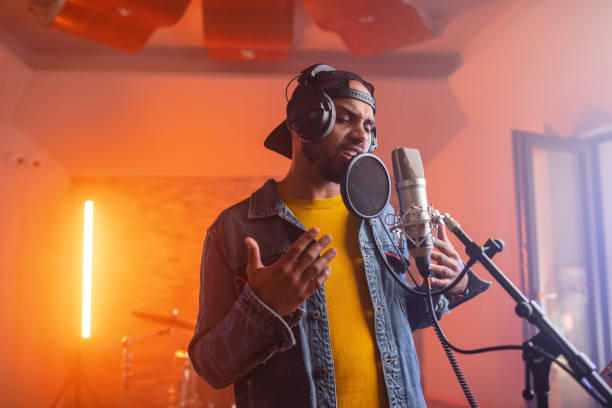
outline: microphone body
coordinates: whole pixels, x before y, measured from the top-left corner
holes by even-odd
[[[434,245],[432,234],[432,218],[426,194],[426,183],[420,154],[417,149],[398,147],[392,151],[392,159],[395,183],[400,206],[400,218],[399,227],[406,238],[410,254],[414,257],[420,272],[423,276],[430,276],[430,258]]]

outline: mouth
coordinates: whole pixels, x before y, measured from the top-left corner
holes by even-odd
[[[364,153],[363,152],[363,150],[358,148],[350,148],[345,150],[344,149],[341,153],[341,156],[349,160],[356,156],[356,155]]]

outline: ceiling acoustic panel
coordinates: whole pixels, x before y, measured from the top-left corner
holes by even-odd
[[[334,1],[324,0],[303,0],[306,8],[315,24],[323,29],[336,32],[342,39],[352,54],[359,57],[369,56],[426,40],[434,37],[418,10],[413,5],[397,0],[379,0],[375,2],[368,0],[338,0]]]
[[[285,61],[293,42],[293,26],[294,0],[202,0],[202,6],[204,30],[204,40],[208,53],[208,57],[212,60],[236,61],[243,60],[268,61]]]
[[[98,0],[94,1],[80,0],[29,0],[30,7],[39,18],[42,23],[59,30],[103,44],[127,51],[137,51],[145,44],[154,30],[161,26],[171,25],[177,22],[183,14],[190,0]]]

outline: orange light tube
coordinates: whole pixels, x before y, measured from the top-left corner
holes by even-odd
[[[82,316],[81,335],[85,340],[91,336],[91,315],[92,293],[92,263],[93,241],[93,202],[89,200],[85,202],[84,217],[83,253],[83,267],[82,290]]]

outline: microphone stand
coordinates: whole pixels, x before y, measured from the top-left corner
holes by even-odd
[[[597,372],[595,364],[583,353],[578,351],[561,333],[547,317],[537,302],[530,300],[513,284],[493,262],[490,257],[503,249],[503,241],[489,239],[484,246],[479,246],[462,230],[460,225],[447,214],[443,214],[445,223],[464,245],[471,262],[480,262],[491,275],[517,303],[515,309],[517,315],[528,321],[539,329],[539,333],[530,339],[523,343],[523,357],[528,371],[533,375],[534,388],[538,408],[547,408],[550,390],[548,377],[552,360],[562,354],[572,369],[569,373],[593,398],[606,407],[612,408],[612,390]],[[525,399],[533,399],[533,392],[528,388],[522,393]],[[588,385],[583,381],[588,379]]]

